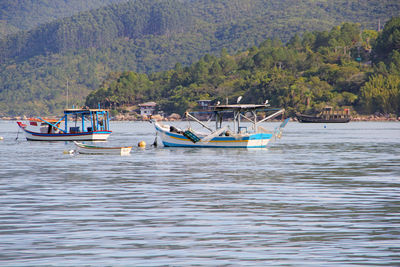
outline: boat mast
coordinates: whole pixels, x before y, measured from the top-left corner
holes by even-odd
[[[240,133],[240,123],[241,119],[240,121],[241,115],[241,113],[239,109],[238,111],[238,127],[237,132]]]
[[[66,95],[66,107],[67,109],[69,105],[68,101],[69,103],[69,89],[68,84],[69,86],[68,78],[67,80]]]

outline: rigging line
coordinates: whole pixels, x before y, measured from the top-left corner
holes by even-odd
[[[157,143],[158,132],[156,130],[156,134],[155,139],[152,145],[153,147],[157,147],[158,144]]]

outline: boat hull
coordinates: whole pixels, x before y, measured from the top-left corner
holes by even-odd
[[[110,136],[111,132],[112,131],[98,131],[93,132],[71,133],[49,133],[51,134],[43,133],[39,133],[27,130],[23,128],[22,129],[24,132],[25,136],[28,141],[105,141]]]
[[[132,147],[133,146],[123,147],[102,147],[86,145],[74,142],[77,147],[80,154],[100,154],[119,155],[126,155],[130,154]]]
[[[299,122],[304,123],[347,123],[352,119],[348,117],[342,118],[330,118],[326,119],[321,117],[312,116],[302,115],[296,115],[297,118]]]
[[[209,141],[205,142],[201,141],[195,143],[193,142],[182,134],[167,131],[163,129],[156,124],[155,127],[158,134],[161,138],[162,142],[165,147],[199,147],[222,148],[265,148],[271,139],[274,134],[261,133],[257,133],[245,136],[240,137],[226,136],[219,136],[214,138]]]

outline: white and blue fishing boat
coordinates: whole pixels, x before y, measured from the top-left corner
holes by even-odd
[[[27,124],[20,121],[17,122],[18,126],[22,129],[27,139],[33,141],[105,141],[113,131],[109,131],[109,111],[104,109],[92,109],[85,108],[81,109],[68,109],[64,110],[64,116],[57,120],[40,118],[40,117],[29,119]]]
[[[288,122],[289,118],[282,122],[281,125],[272,131],[267,130],[259,124],[283,114],[285,109],[277,109],[269,108],[269,104],[256,105],[258,104],[236,104],[232,105],[219,105],[213,106],[212,116],[215,120],[215,129],[213,129],[203,122],[199,120],[188,112],[185,114],[187,118],[195,121],[211,132],[209,133],[204,133],[196,131],[189,126],[187,129],[180,129],[169,125],[165,125],[160,122],[154,121],[157,136],[160,136],[162,142],[165,147],[202,147],[225,148],[262,148],[266,147],[270,140],[276,137],[280,137],[282,130]],[[230,125],[222,126],[223,122],[229,113],[233,114],[233,127],[231,130]],[[262,119],[257,122],[257,111],[262,111],[271,114]],[[241,123],[242,119],[252,123],[250,127]]]

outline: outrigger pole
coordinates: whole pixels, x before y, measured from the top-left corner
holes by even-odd
[[[189,112],[185,112],[185,115],[190,118],[194,120],[207,129],[212,132],[213,132],[213,130],[202,122],[193,116],[192,115],[191,116]]]
[[[64,121],[64,117],[62,118],[54,124],[51,123],[39,117],[38,116],[39,121],[40,119],[41,121],[46,123],[50,125],[55,128],[56,128],[61,131],[65,133],[66,133],[66,131],[56,126],[56,124],[60,123],[63,119]]]
[[[261,123],[267,120],[271,119],[280,115],[284,113],[285,111],[285,109],[282,109],[265,118],[261,120],[256,123],[257,124]]]

